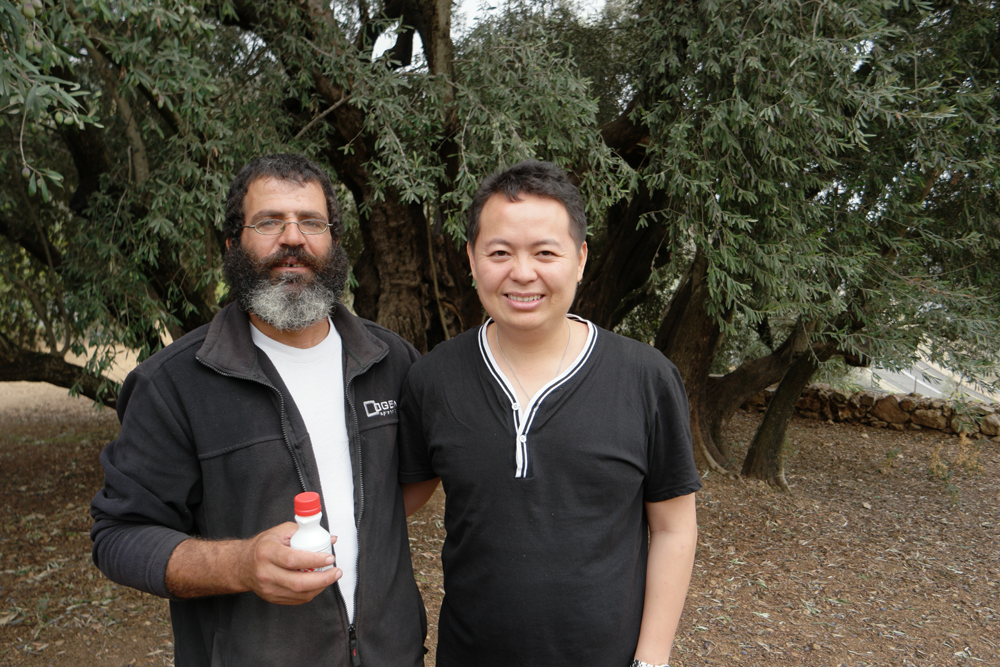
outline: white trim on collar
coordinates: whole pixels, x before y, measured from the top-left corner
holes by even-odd
[[[525,406],[520,405],[516,392],[511,382],[502,371],[489,346],[487,332],[488,325],[494,321],[490,317],[480,328],[478,337],[480,352],[489,371],[506,395],[511,407],[515,429],[515,478],[527,478],[530,472],[530,462],[528,446],[528,435],[532,423],[543,400],[574,376],[589,358],[598,338],[598,329],[594,324],[582,318],[571,314],[566,317],[588,325],[588,335],[582,350],[568,367],[536,392]]]

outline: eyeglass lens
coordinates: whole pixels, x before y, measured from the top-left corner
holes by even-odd
[[[329,226],[327,222],[319,219],[307,219],[294,222],[287,222],[283,220],[273,219],[266,219],[258,222],[252,226],[260,233],[266,235],[277,235],[283,232],[286,224],[296,224],[302,234],[310,235],[315,234],[320,234],[326,231]]]

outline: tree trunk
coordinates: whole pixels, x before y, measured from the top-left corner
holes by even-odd
[[[730,451],[725,434],[732,416],[752,396],[769,386],[780,381],[794,361],[808,348],[808,336],[803,326],[796,326],[783,343],[769,355],[753,360],[746,361],[733,371],[722,377],[709,377],[708,382],[708,425],[713,438],[723,451]]]
[[[817,350],[802,354],[792,365],[782,379],[775,394],[769,402],[762,421],[755,434],[742,467],[742,476],[766,481],[770,486],[786,491],[790,490],[784,475],[784,444],[788,424],[793,415],[798,398],[814,373],[822,363],[829,359],[835,350],[835,346],[826,345]]]
[[[654,267],[661,267],[670,259],[670,249],[665,243],[667,231],[661,223],[652,222],[640,227],[639,222],[642,214],[663,207],[662,197],[651,196],[647,188],[641,184],[638,191],[628,200],[620,202],[610,208],[606,215],[607,234],[596,256],[592,255],[577,294],[573,312],[607,329],[612,329],[619,324],[630,309],[622,308],[622,302],[631,293],[646,284]]]
[[[325,117],[327,144],[324,154],[361,209],[366,202],[368,213],[359,221],[365,250],[355,263],[354,273],[359,285],[355,292],[354,306],[358,314],[395,331],[424,353],[441,341],[478,322],[473,304],[475,296],[460,252],[433,238],[422,206],[401,204],[396,193],[390,190],[381,197],[375,197],[375,183],[366,165],[378,154],[374,137],[365,132],[366,112],[349,102],[342,103],[351,94],[320,72],[310,71],[315,92],[329,106],[338,105],[335,111]],[[448,32],[450,24],[450,5],[442,1],[398,2],[390,14],[414,18],[422,38],[432,72],[446,76],[450,73],[452,46]],[[269,13],[266,4],[241,1],[234,2],[240,26],[256,33],[284,57],[283,20]],[[320,2],[308,6],[310,15],[334,24],[329,8]],[[454,314],[454,318],[442,317],[441,311]]]
[[[711,422],[714,409],[709,399],[708,387],[709,369],[722,339],[722,332],[715,317],[705,310],[709,300],[707,278],[707,261],[703,252],[699,250],[672,299],[657,334],[655,345],[677,366],[684,381],[688,396],[695,461],[699,467],[729,475],[735,465],[725,443],[716,443],[711,430]]]
[[[695,460],[700,468],[733,475],[737,465],[724,433],[735,411],[756,393],[780,380],[806,348],[808,339],[806,328],[800,324],[777,349],[768,356],[746,362],[724,377],[710,377],[709,371],[723,338],[716,317],[708,313],[707,262],[702,251],[698,252],[674,295],[660,326],[655,345],[678,367],[687,389]]]

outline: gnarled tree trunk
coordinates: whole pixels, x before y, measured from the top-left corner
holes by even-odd
[[[614,329],[637,303],[629,303],[626,298],[647,282],[654,267],[661,267],[670,259],[670,249],[665,243],[667,232],[662,223],[652,222],[640,227],[639,222],[643,214],[663,207],[663,196],[651,195],[645,185],[640,184],[639,189],[630,199],[618,203],[611,207],[605,217],[607,233],[599,255],[590,258],[573,307],[573,312],[607,329]]]
[[[816,350],[802,354],[788,370],[770,401],[764,415],[763,419],[756,432],[742,467],[742,476],[766,481],[771,486],[785,491],[789,489],[784,473],[784,443],[788,424],[793,415],[798,398],[819,366],[831,357],[836,348],[828,344]]]
[[[780,380],[806,347],[808,336],[803,326],[797,326],[784,342],[770,355],[743,363],[740,367],[723,377],[710,377],[709,371],[723,338],[722,332],[715,317],[709,314],[706,307],[710,300],[707,285],[707,259],[699,250],[675,294],[661,323],[655,344],[679,369],[687,390],[695,460],[700,468],[733,475],[737,465],[724,434],[732,415],[747,400],[757,392]]]
[[[757,359],[746,361],[733,371],[722,377],[709,377],[707,395],[708,426],[715,443],[725,443],[725,433],[732,417],[739,408],[754,395],[763,389],[781,380],[794,361],[808,348],[808,335],[803,326],[797,325],[781,345],[768,355]],[[721,444],[724,450],[729,451],[728,444]]]
[[[463,329],[478,323],[478,304],[459,251],[434,236],[422,206],[402,204],[397,194],[391,190],[376,198],[377,185],[367,165],[378,153],[374,137],[365,130],[366,111],[350,103],[350,92],[318,71],[311,71],[313,90],[333,111],[324,117],[328,144],[324,154],[365,214],[360,221],[365,250],[353,267],[360,286],[355,290],[354,307],[359,314],[399,333],[423,352]],[[453,48],[450,36],[450,4],[441,0],[401,0],[385,5],[385,16],[399,18],[419,31],[432,74],[450,76]],[[284,18],[270,14],[266,4],[239,0],[234,3],[240,26],[253,31],[272,46],[280,58],[285,59]],[[328,7],[311,3],[307,9],[313,20],[335,23]],[[404,58],[408,55],[397,49],[396,57]],[[295,62],[294,54],[287,54],[287,62]],[[308,119],[298,119],[304,126]]]
[[[706,278],[708,263],[703,251],[699,250],[671,301],[657,334],[655,344],[678,368],[684,381],[688,396],[695,461],[699,468],[729,474],[733,465],[731,456],[724,443],[716,443],[711,430],[713,409],[708,396],[708,372],[722,339],[722,332],[716,319],[706,311],[706,305],[710,302]]]

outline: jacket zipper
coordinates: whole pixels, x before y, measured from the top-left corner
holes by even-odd
[[[356,581],[354,593],[354,608],[356,617],[358,605],[358,592],[361,580],[360,572],[361,554],[361,530],[360,526],[364,511],[365,499],[362,457],[359,421],[351,390],[351,386],[355,378],[367,372],[370,368],[388,355],[388,349],[345,381],[345,396],[350,406],[354,427],[355,443],[357,454],[360,507],[357,514],[356,525],[358,545],[355,568],[356,576]],[[349,648],[353,667],[361,667],[361,660],[356,632],[356,627],[352,619],[349,625]],[[337,590],[346,611],[346,602],[338,581]]]
[[[360,582],[361,540],[360,524],[364,511],[364,493],[362,455],[360,444],[360,427],[356,409],[350,389],[351,384],[356,377],[365,373],[374,365],[386,357],[389,350],[385,350],[381,355],[362,368],[345,383],[345,395],[350,406],[354,424],[358,466],[360,507],[356,521],[356,526],[358,537],[358,551],[355,564],[356,580],[354,595],[354,608],[357,613],[357,595]],[[286,416],[283,396],[279,390],[270,383],[247,376],[224,372],[196,357],[199,362],[223,376],[255,382],[271,389],[279,398],[281,425],[284,440],[292,459],[303,490],[308,491],[298,458],[291,444],[286,427]],[[353,667],[362,667],[355,624],[351,621],[348,626],[349,636],[349,650]],[[338,596],[346,611],[346,601],[338,582],[336,586]]]
[[[354,624],[352,623],[349,627],[349,642],[350,654],[353,667],[361,667],[361,660],[358,649],[358,642]]]

